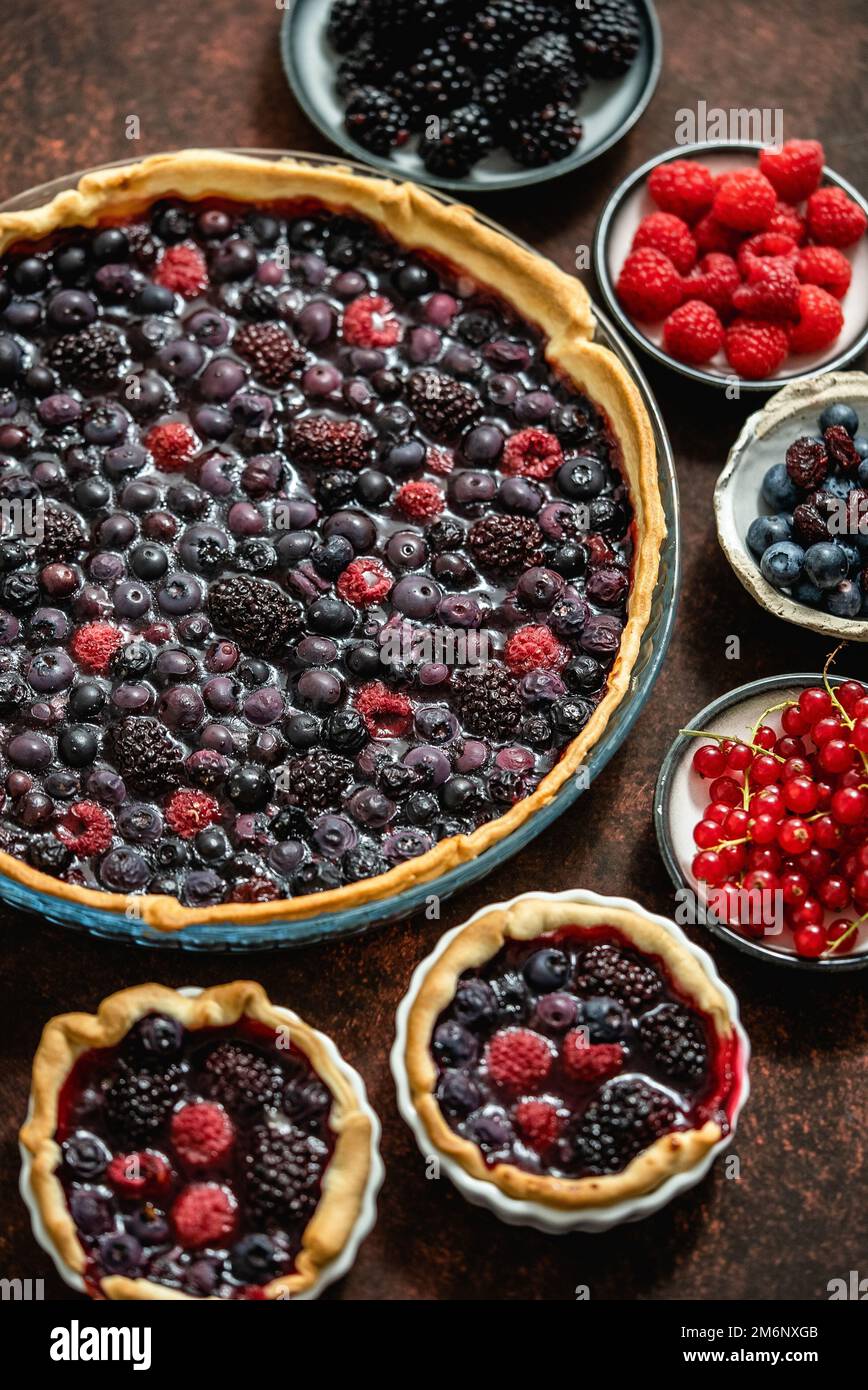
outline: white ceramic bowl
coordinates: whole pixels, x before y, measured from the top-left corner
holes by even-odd
[[[377,1210],[377,1196],[386,1172],[379,1151],[381,1128],[378,1117],[370,1105],[362,1078],[344,1059],[328,1035],[316,1032],[315,1036],[353,1089],[358,1103],[371,1125],[371,1158],[369,1174],[359,1214],[349,1238],[337,1258],[324,1268],[311,1288],[294,1296],[291,1301],[309,1301],[315,1299],[329,1286],[347,1274],[352,1266],[362,1242],[371,1232],[376,1222]],[[31,1154],[19,1143],[22,1164],[19,1181],[19,1191],[29,1210],[34,1237],[45,1252],[50,1255],[60,1276],[69,1287],[81,1294],[87,1293],[82,1277],[67,1265],[46,1230],[30,1187]],[[290,1009],[274,1006],[290,1026],[299,1020]],[[202,987],[188,986],[178,992],[193,998],[202,992]]]
[[[754,517],[773,513],[760,494],[764,474],[773,464],[784,463],[787,448],[798,436],[817,434],[817,418],[828,405],[839,402],[851,405],[860,416],[860,433],[868,433],[868,375],[860,372],[826,374],[789,384],[769,400],[763,409],[748,418],[733,446],[715,487],[714,506],[719,542],[738,579],[763,608],[783,620],[834,639],[868,642],[868,619],[842,619],[799,603],[767,582],[747,544],[747,532]]]
[[[696,367],[680,362],[663,349],[662,323],[640,324],[627,314],[617,297],[615,285],[641,220],[657,209],[647,190],[647,178],[656,166],[678,160],[696,160],[707,165],[714,176],[756,165],[756,156],[763,147],[760,142],[748,141],[706,142],[675,147],[648,161],[621,183],[609,199],[599,219],[594,239],[594,268],[606,306],[626,333],[656,360],[690,379],[726,389],[737,383],[740,391],[772,391],[787,381],[838,368],[855,358],[868,343],[868,235],[844,252],[852,265],[852,282],[842,305],[844,324],[838,339],[828,348],[814,354],[790,355],[772,377],[761,380],[739,379],[722,352],[704,366]],[[868,214],[868,202],[844,179],[828,167],[823,170],[823,185],[840,188]]]
[[[692,834],[708,802],[708,783],[693,770],[692,757],[703,740],[679,733],[661,765],[654,800],[655,826],[662,857],[675,887],[696,894],[696,900],[708,906],[706,889],[692,875],[692,861],[699,851]],[[743,739],[766,710],[787,699],[797,700],[803,689],[823,683],[821,674],[798,674],[765,678],[732,690],[695,715],[685,727]],[[758,960],[803,971],[845,972],[868,967],[868,923],[861,926],[854,948],[847,953],[816,958],[799,957],[790,930],[782,925],[780,930],[774,925],[760,938],[751,937],[718,920],[709,907],[707,930]],[[841,916],[856,916],[852,907],[844,912],[826,912],[826,924]],[[779,727],[778,713],[769,718],[775,729]],[[831,684],[839,685],[846,677],[832,676]]]
[[[705,1177],[716,1157],[731,1145],[740,1113],[749,1093],[748,1065],[750,1054],[749,1040],[741,1024],[736,997],[719,976],[711,957],[696,945],[670,920],[649,912],[632,900],[605,896],[584,890],[569,890],[561,893],[535,892],[523,894],[508,901],[486,905],[465,922],[444,935],[432,953],[415,970],[408,992],[399,1006],[396,1019],[396,1036],[390,1058],[400,1113],[413,1132],[421,1152],[426,1159],[433,1156],[432,1143],[412,1103],[404,1059],[409,1013],[429,969],[462,930],[490,911],[505,910],[526,899],[584,902],[603,908],[625,908],[662,927],[692,954],[724,997],[739,1043],[739,1073],[735,1080],[729,1133],[713,1146],[694,1168],[667,1178],[656,1190],[600,1209],[574,1212],[550,1208],[538,1202],[508,1198],[494,1183],[470,1176],[451,1156],[436,1153],[441,1170],[470,1203],[486,1208],[507,1224],[530,1226],[545,1233],[560,1234],[572,1231],[600,1232],[652,1215]]]

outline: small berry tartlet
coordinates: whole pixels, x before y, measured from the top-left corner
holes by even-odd
[[[376,1143],[378,1127],[360,1079],[343,1061],[330,1041],[287,1010],[272,1005],[259,984],[241,981],[199,992],[178,992],[151,983],[105,998],[95,1015],[76,1013],[55,1017],[46,1025],[34,1063],[31,1110],[20,1136],[25,1159],[22,1191],[34,1213],[34,1228],[66,1279],[98,1300],[251,1299],[310,1297],[349,1268],[359,1243],[373,1225],[375,1191],[382,1174]]]
[[[647,1214],[705,1174],[716,1152],[727,1142],[746,1094],[747,1045],[733,996],[717,978],[713,965],[676,927],[630,903],[589,894],[529,895],[479,914],[447,937],[418,971],[402,1009],[392,1062],[402,1110],[425,1153],[437,1155],[468,1200],[490,1206],[505,1220],[551,1230],[600,1229]]]

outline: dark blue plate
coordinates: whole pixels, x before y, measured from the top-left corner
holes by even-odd
[[[521,187],[550,180],[587,164],[619,141],[641,117],[656,88],[662,65],[662,34],[652,0],[635,0],[642,29],[640,49],[632,68],[620,79],[592,81],[582,97],[577,114],[584,127],[583,139],[572,155],[554,164],[536,169],[520,168],[503,149],[492,154],[463,179],[446,179],[429,174],[413,147],[379,158],[352,139],[344,127],[344,105],[334,86],[334,74],[339,57],[329,43],[325,33],[332,0],[291,0],[281,25],[281,56],[287,80],[306,115],[327,138],[354,158],[394,175],[450,190],[485,192]]]

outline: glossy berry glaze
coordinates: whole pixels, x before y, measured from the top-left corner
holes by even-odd
[[[487,1164],[508,1163],[536,1174],[573,1178],[617,1173],[661,1135],[715,1121],[727,1132],[733,1101],[737,1043],[719,1040],[708,1021],[680,996],[658,958],[640,956],[609,927],[588,930],[567,927],[528,943],[508,942],[484,968],[461,976],[454,1000],[437,1021],[431,1046],[438,1068],[437,1099],[450,1128],[479,1147]]]
[[[173,1020],[153,1013],[136,1024],[119,1047],[88,1051],[77,1061],[61,1093],[56,1138],[64,1154],[59,1175],[80,1242],[88,1255],[86,1282],[93,1297],[101,1297],[100,1279],[113,1275],[147,1279],[197,1297],[261,1298],[261,1285],[293,1271],[303,1232],[319,1201],[323,1173],[333,1153],[334,1136],[328,1124],[332,1098],[303,1053],[265,1026],[245,1018],[228,1028],[187,1032]]]
[[[368,223],[307,206],[264,208],[166,202],[131,224],[70,232],[7,255],[0,287],[0,504],[36,503],[45,523],[39,547],[9,535],[0,544],[0,749],[5,790],[0,848],[72,883],[124,893],[169,893],[192,907],[303,895],[373,876],[500,815],[531,791],[590,718],[620,644],[630,586],[633,524],[616,445],[600,412],[547,366],[541,334],[448,267],[405,254]]]

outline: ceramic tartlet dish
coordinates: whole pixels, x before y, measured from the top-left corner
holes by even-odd
[[[453,255],[481,287],[495,283],[518,312],[545,332],[550,364],[573,382],[580,379],[613,423],[635,517],[635,550],[632,592],[620,649],[601,700],[588,723],[532,794],[469,834],[452,835],[392,870],[321,892],[208,907],[183,906],[169,894],[94,891],[87,880],[65,883],[4,852],[0,861],[0,891],[10,902],[103,934],[150,942],[176,939],[183,945],[225,947],[286,943],[351,930],[414,910],[430,886],[444,896],[520,847],[572,801],[624,737],[658,669],[670,631],[677,574],[676,519],[668,448],[643,383],[634,382],[634,363],[614,339],[615,352],[595,341],[597,325],[588,297],[578,283],[469,212],[410,185],[395,184],[325,162],[257,158],[221,151],[190,151],[88,173],[78,182],[35,192],[52,200],[33,208],[34,194],[14,200],[0,219],[3,246],[41,238],[67,227],[123,220],[166,196],[181,196],[193,203],[207,197],[261,205],[312,200],[328,211],[347,208],[385,229],[406,250],[423,250],[447,259]]]
[[[784,461],[788,446],[799,437],[817,435],[817,418],[828,405],[848,404],[864,417],[868,411],[868,376],[861,372],[835,372],[791,383],[771,398],[761,410],[748,418],[729,454],[715,487],[714,506],[718,538],[722,549],[739,581],[764,609],[787,622],[837,640],[868,642],[868,620],[840,618],[798,602],[766,580],[747,544],[747,532],[754,518],[773,512],[761,495],[762,479],[769,468]],[[857,537],[844,536],[853,545]]]
[[[35,1237],[70,1287],[93,1298],[115,1300],[311,1299],[347,1273],[376,1219],[376,1198],[385,1173],[379,1153],[380,1126],[360,1078],[329,1039],[284,1007],[271,1004],[260,984],[241,981],[204,990],[144,985],[105,998],[95,1015],[76,1013],[56,1017],[46,1025],[35,1059],[28,1117],[21,1131],[21,1194],[29,1208]],[[268,1223],[273,1240],[250,1229]]]
[[[771,392],[790,381],[815,375],[819,371],[834,371],[855,359],[868,343],[868,236],[846,252],[852,266],[852,282],[842,305],[845,320],[839,338],[825,351],[789,357],[772,377],[760,380],[738,378],[721,353],[709,364],[699,367],[680,362],[662,347],[662,324],[640,325],[623,309],[614,287],[642,217],[656,210],[646,186],[649,174],[660,164],[693,159],[705,164],[715,177],[745,167],[746,159],[763,148],[762,143],[748,140],[725,142],[713,141],[677,146],[648,161],[625,179],[610,197],[598,220],[594,241],[594,268],[604,303],[620,328],[653,359],[692,380],[723,389],[731,389],[736,381],[741,392]],[[822,185],[841,189],[868,214],[866,199],[846,180],[827,167],[823,170]]]
[[[508,1224],[532,1226],[544,1232],[601,1231],[646,1217],[701,1180],[731,1141],[748,1091],[749,1046],[732,992],[720,980],[712,960],[674,924],[631,901],[575,890],[557,894],[531,893],[483,909],[442,938],[434,952],[418,966],[399,1010],[391,1063],[401,1113],[427,1160],[434,1160],[469,1202],[486,1208]],[[499,1012],[495,1020],[467,1022],[467,1029],[480,1029],[477,1050],[465,1066],[476,1097],[465,1101],[466,1075],[448,1066],[450,1049],[468,1046],[450,1018],[488,999],[492,990]],[[653,1040],[673,1019],[690,1046],[678,1061],[664,1048],[654,1083]],[[542,1067],[546,1074],[533,1088],[544,1094],[528,1103],[526,1075],[511,1072],[515,1059],[503,1055],[521,1033],[521,1067]],[[566,981],[556,993],[538,994],[552,970]],[[669,1104],[681,1085],[694,1097],[681,1111]],[[692,1070],[692,1083],[676,1079],[679,1066]],[[624,1138],[628,1114],[636,1119],[635,1135]],[[648,1115],[667,1113],[656,1127]],[[481,1109],[463,1118],[474,1102]],[[500,1149],[504,1123],[509,1135]]]
[[[708,784],[692,769],[692,757],[702,739],[678,734],[661,765],[654,796],[654,819],[659,847],[670,878],[680,894],[688,893],[691,901],[707,902],[707,891],[693,877],[691,865],[698,850],[692,833],[708,800]],[[694,716],[684,727],[743,739],[766,709],[788,698],[797,699],[805,687],[822,685],[822,675],[801,674],[779,677],[771,677],[749,683],[723,695]],[[805,971],[846,972],[868,967],[868,934],[863,923],[856,946],[847,954],[831,954],[815,959],[798,956],[793,946],[791,933],[783,924],[758,939],[744,934],[723,921],[708,905],[703,926],[719,938],[754,958],[776,966]],[[832,687],[842,684],[844,677],[830,676]],[[828,922],[840,913],[826,913]]]

